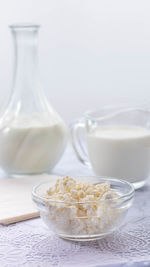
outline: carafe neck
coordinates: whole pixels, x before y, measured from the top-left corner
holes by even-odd
[[[13,25],[11,26],[10,26],[12,31],[14,43],[15,57],[14,76],[13,87],[15,90],[19,90],[24,91],[30,90],[30,93],[37,84],[38,78],[38,67],[37,46],[37,41],[39,25]]]

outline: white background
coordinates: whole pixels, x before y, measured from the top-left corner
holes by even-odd
[[[142,103],[149,100],[150,96],[150,1],[142,0],[53,0],[28,0],[24,1],[20,0],[0,0],[0,93],[0,104],[2,108],[11,89],[12,69],[12,44],[11,35],[8,28],[8,24],[26,22],[38,23],[42,25],[40,32],[39,42],[40,73],[44,89],[51,103],[67,122],[73,119],[80,117],[85,110],[112,103],[118,104],[127,102],[132,103]]]

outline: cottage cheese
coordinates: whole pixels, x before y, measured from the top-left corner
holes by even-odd
[[[70,177],[66,177],[62,179],[58,179],[56,183],[53,187],[49,188],[44,197],[47,199],[46,204],[48,204],[48,211],[41,214],[43,218],[49,226],[55,228],[55,230],[60,232],[64,234],[75,235],[87,235],[98,234],[104,232],[109,229],[114,228],[114,226],[120,217],[120,211],[112,207],[117,204],[118,198],[118,193],[110,188],[110,182],[94,184],[86,182],[78,182]]]

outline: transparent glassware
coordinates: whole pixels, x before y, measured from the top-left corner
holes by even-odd
[[[113,177],[120,179],[126,180],[132,183],[136,189],[143,187],[150,175],[150,111],[147,109],[135,107],[108,106],[95,110],[86,112],[82,118],[72,124],[71,127],[72,145],[79,161],[88,167],[92,167],[96,175],[102,176]]]
[[[100,239],[105,237],[118,229],[122,224],[125,220],[127,213],[133,202],[134,194],[134,189],[132,185],[126,181],[104,177],[88,176],[82,176],[78,177],[75,177],[76,180],[81,181],[87,181],[93,184],[110,183],[110,187],[118,193],[118,197],[112,198],[106,198],[103,200],[96,201],[76,202],[63,201],[54,199],[47,199],[45,195],[48,189],[52,187],[57,181],[52,179],[50,182],[43,183],[38,185],[33,188],[32,193],[32,198],[36,205],[40,213],[41,218],[50,230],[55,232],[59,237],[70,240],[77,241],[84,241]],[[93,211],[88,213],[89,210]],[[83,213],[80,211],[84,211]]]
[[[37,44],[38,38],[39,25],[32,25],[28,24],[24,25],[10,25],[14,44],[15,56],[14,74],[12,90],[7,107],[1,116],[0,121],[0,167],[6,172],[10,174],[33,174],[40,173],[51,170],[60,159],[65,149],[67,141],[67,134],[68,132],[67,127],[60,117],[49,104],[39,81],[38,66]]]

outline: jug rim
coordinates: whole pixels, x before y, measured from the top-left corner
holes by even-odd
[[[107,105],[100,108],[91,109],[84,112],[84,117],[87,119],[92,119],[96,120],[107,119],[115,116],[122,113],[136,111],[150,113],[150,109],[146,107],[134,106],[135,107],[123,105]],[[99,114],[98,116],[95,114],[103,111],[107,113],[103,114]]]

